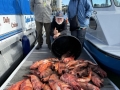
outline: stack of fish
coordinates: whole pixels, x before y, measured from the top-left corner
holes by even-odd
[[[30,73],[29,75],[25,75],[25,78],[22,80],[17,82],[8,88],[7,90],[101,90],[99,89],[103,86],[104,78],[107,77],[107,73],[96,64],[95,64],[88,60],[75,60],[74,57],[65,57],[63,56],[60,60],[57,58],[49,58],[42,60],[37,61],[33,63],[30,67]]]

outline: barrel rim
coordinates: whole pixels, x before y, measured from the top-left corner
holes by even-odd
[[[53,46],[57,39],[58,40],[61,38],[65,37],[70,38],[68,37],[75,39],[78,43],[79,41],[79,45],[80,49],[77,49],[81,51],[77,51],[79,52],[75,55],[75,59],[77,59],[80,55],[82,51],[82,45],[78,38],[74,37],[76,36],[67,35],[63,35],[61,36],[60,36],[53,41],[51,45],[51,50],[54,55],[58,58],[61,58],[62,55],[59,54],[59,51],[58,53],[54,51],[54,47]]]

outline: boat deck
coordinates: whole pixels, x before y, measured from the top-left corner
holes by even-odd
[[[35,50],[36,45],[27,56],[20,64],[14,71],[6,81],[1,87],[0,90],[6,90],[7,87],[16,82],[22,79],[23,79],[23,75],[25,75],[29,73],[29,68],[32,63],[38,60],[47,58],[51,57],[55,57],[54,56],[50,50],[48,49],[46,44],[44,43],[41,49],[39,50]],[[104,86],[100,89],[103,90],[119,90],[108,78],[105,78],[104,82]],[[89,55],[87,51],[84,49],[83,49],[81,54],[79,58],[77,59],[86,59],[91,61],[95,63],[96,63]],[[44,41],[45,43],[45,40]]]

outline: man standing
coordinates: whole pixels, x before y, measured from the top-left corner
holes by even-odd
[[[71,35],[72,35],[79,39],[83,47],[86,32],[87,27],[88,29],[89,24],[89,20],[92,14],[93,8],[91,4],[90,0],[70,0],[68,7],[68,18],[69,22],[71,17],[72,19],[76,14],[77,11],[78,22],[79,20],[80,26],[78,30],[71,30]]]
[[[51,16],[52,10],[50,4],[51,4],[51,0],[30,0],[30,5],[31,11],[33,11],[35,18],[36,27],[37,35],[37,40],[38,44],[36,48],[37,50],[41,48],[43,43],[42,31],[43,25],[45,27],[46,37],[46,45],[47,43],[49,50],[51,47],[50,34],[51,20]]]

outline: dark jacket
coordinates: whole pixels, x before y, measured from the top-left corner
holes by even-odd
[[[53,20],[51,24],[51,28],[50,35],[53,36],[54,36],[53,32],[55,28],[55,26],[59,33],[60,31],[61,35],[67,35],[67,24],[65,20],[65,18],[63,22],[63,23],[59,25],[59,24],[56,23],[55,18],[53,18]]]

